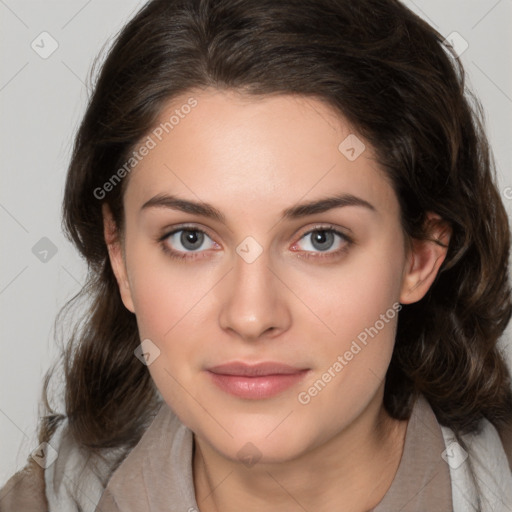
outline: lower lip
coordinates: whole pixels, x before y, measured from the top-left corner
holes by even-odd
[[[251,377],[247,377],[235,375],[227,375],[208,372],[215,384],[222,390],[232,395],[246,399],[263,399],[272,397],[287,389],[301,381],[309,370],[304,370],[299,372],[291,374],[281,374]]]

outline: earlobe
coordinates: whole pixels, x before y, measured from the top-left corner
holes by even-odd
[[[122,243],[120,239],[118,229],[108,205],[105,202],[102,207],[104,230],[104,236],[108,251],[112,269],[116,278],[123,303],[127,309],[133,313],[135,312],[132,296],[127,273],[126,264],[123,256],[122,247]]]
[[[451,229],[447,222],[442,220],[438,215],[430,212],[427,215],[427,224],[428,240],[422,240],[412,239],[411,245],[407,261],[407,265],[405,270],[400,299],[400,303],[407,304],[417,302],[425,296],[438,274],[440,268],[446,257],[451,234]]]

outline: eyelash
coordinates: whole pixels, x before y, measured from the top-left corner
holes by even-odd
[[[319,225],[302,234],[299,240],[301,240],[306,236],[316,232],[332,233],[339,236],[345,243],[343,247],[333,252],[319,252],[311,253],[311,251],[306,251],[305,254],[299,254],[298,257],[305,259],[313,258],[317,260],[332,259],[339,257],[346,252],[354,244],[354,240],[344,233],[338,230],[333,225]],[[184,225],[171,231],[158,238],[157,241],[164,253],[173,259],[181,261],[186,260],[194,261],[202,256],[196,256],[205,251],[191,252],[186,252],[176,251],[170,248],[165,242],[170,236],[182,231],[188,231],[201,233],[212,239],[204,230],[198,228],[193,225]]]

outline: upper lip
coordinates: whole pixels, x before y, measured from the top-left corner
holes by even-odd
[[[208,368],[208,371],[218,374],[244,376],[260,376],[284,374],[294,374],[306,370],[306,368],[300,368],[277,362],[263,362],[249,365],[249,364],[241,362],[231,362]]]

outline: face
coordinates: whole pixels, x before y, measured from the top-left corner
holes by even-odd
[[[429,249],[415,255],[406,251],[398,201],[370,146],[358,137],[346,121],[319,100],[288,95],[258,98],[227,92],[208,90],[175,98],[162,113],[159,122],[166,123],[177,109],[183,114],[167,133],[153,132],[151,148],[132,171],[124,194],[125,222],[122,247],[109,244],[111,259],[125,306],[136,314],[140,337],[150,354],[149,371],[164,399],[187,426],[225,457],[236,460],[247,441],[257,447],[264,461],[289,460],[335,436],[353,423],[382,388],[394,345],[399,303],[417,301],[427,290],[440,259]],[[231,362],[253,365],[266,361],[292,366],[292,374],[268,377],[283,370],[262,369],[265,376],[255,377],[212,374],[208,369]]]

